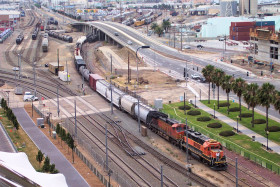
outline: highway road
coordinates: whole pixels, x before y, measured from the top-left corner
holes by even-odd
[[[135,51],[142,45],[149,45],[152,49],[143,49],[138,51],[138,55],[139,54],[144,57],[145,62],[157,67],[169,69],[176,72],[179,75],[183,75],[183,71],[184,67],[188,67],[188,71],[189,76],[193,74],[201,74],[201,68],[209,64],[210,64],[225,71],[226,74],[233,75],[235,78],[240,77],[250,83],[257,83],[261,85],[266,82],[270,82],[275,85],[276,89],[280,91],[280,81],[275,81],[271,82],[271,80],[265,79],[260,78],[255,76],[251,76],[247,77],[247,71],[243,69],[230,65],[226,64],[218,63],[211,60],[203,59],[185,54],[177,50],[164,45],[157,41],[139,32],[132,28],[118,23],[110,22],[92,22],[91,24],[112,33],[117,32],[119,33],[118,39],[122,40],[125,44],[129,40],[133,41],[132,42],[131,48]],[[269,110],[269,114],[277,118],[280,118],[279,112],[277,112],[272,106]],[[265,112],[265,108],[261,107],[256,108],[264,112]],[[235,95],[231,97],[236,101],[238,101],[238,99]],[[169,57],[164,56],[160,54],[169,54],[168,55]],[[232,51],[227,51],[228,54],[232,53]],[[199,66],[198,71],[196,70]]]

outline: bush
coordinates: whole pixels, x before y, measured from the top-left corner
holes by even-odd
[[[188,111],[187,114],[188,115],[194,116],[199,115],[201,115],[201,112],[196,110],[190,110],[192,111]]]
[[[241,113],[241,117],[246,118],[252,117],[253,116],[252,113]]]
[[[240,108],[238,107],[232,107],[234,108],[229,108],[229,112],[236,112],[240,111]]]
[[[219,107],[226,107],[230,106],[230,103],[226,103],[228,102],[224,103],[219,103]]]
[[[222,136],[226,137],[235,135],[236,134],[232,131],[228,131],[230,130],[226,131],[223,131],[218,134],[221,136]]]
[[[185,106],[185,110],[190,110],[192,108],[190,106],[186,105]],[[184,106],[180,106],[178,107],[180,110],[184,110]]]
[[[266,120],[264,119],[255,119],[254,122],[254,124],[262,124],[266,123]],[[252,123],[252,122],[251,121],[251,123]]]
[[[215,122],[217,123],[211,123],[207,125],[207,127],[212,128],[220,128],[223,126],[221,125],[223,124],[219,123]]]
[[[269,126],[268,129],[269,132],[276,132],[280,131],[280,127],[278,126]],[[266,130],[267,130],[267,129],[266,128]]]
[[[212,120],[211,119],[211,118],[207,116],[201,116],[203,117],[199,117],[198,116],[197,121],[202,121],[203,122]]]

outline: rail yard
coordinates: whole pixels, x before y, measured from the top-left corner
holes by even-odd
[[[164,11],[149,12],[136,18],[134,24],[131,18],[125,20],[121,17],[114,17],[115,21],[122,22],[123,26],[106,21],[80,22],[63,14],[44,7],[40,8],[26,2],[22,7],[25,13],[25,17],[13,31],[7,30],[1,34],[0,64],[1,98],[7,100],[9,108],[24,108],[33,120],[33,113],[43,118],[43,126],[34,123],[34,128],[41,130],[50,141],[56,141],[55,137],[59,139],[56,129],[59,124],[75,141],[74,151],[75,157],[79,157],[79,161],[87,164],[82,166],[70,158],[69,163],[79,171],[84,167],[88,168],[102,184],[96,184],[91,180],[91,176],[84,173],[79,174],[88,186],[224,186],[279,186],[279,175],[252,161],[243,155],[227,148],[225,144],[216,140],[209,134],[204,134],[194,129],[183,119],[179,119],[163,111],[162,103],[171,104],[181,102],[186,101],[187,105],[197,110],[196,102],[200,96],[207,98],[208,83],[202,82],[203,78],[193,79],[188,79],[186,74],[194,71],[193,75],[204,67],[201,60],[208,54],[213,58],[220,53],[212,49],[204,52],[197,50],[185,52],[163,45],[155,38],[146,36],[150,32],[142,33],[138,31],[157,20],[169,21],[163,17]],[[38,100],[32,99],[24,101],[23,94],[30,91]],[[60,150],[63,141],[61,137],[56,145]],[[174,59],[165,65],[160,67],[160,62]],[[126,18],[132,17],[132,13],[128,12],[122,16]],[[67,176],[65,179],[68,186],[73,186]],[[190,55],[191,59],[186,60],[185,55]],[[180,67],[174,66],[176,60]],[[70,155],[69,148],[65,155]],[[215,108],[212,118],[215,119]],[[170,54],[164,51],[170,49]],[[181,94],[185,94],[186,100]],[[138,36],[133,37],[132,33]]]

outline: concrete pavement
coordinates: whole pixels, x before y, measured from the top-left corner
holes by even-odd
[[[39,129],[33,121],[26,112],[24,108],[14,108],[13,111],[16,117],[24,131],[27,133],[30,138],[40,150],[50,158],[51,163],[54,163],[57,169],[65,176],[68,186],[78,187],[88,187],[89,185],[84,179],[57,148],[52,143]]]

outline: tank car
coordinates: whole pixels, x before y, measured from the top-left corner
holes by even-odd
[[[23,42],[24,36],[25,35],[21,34],[17,36],[19,37],[16,38],[16,44],[19,44],[17,45],[21,44],[22,40]]]

